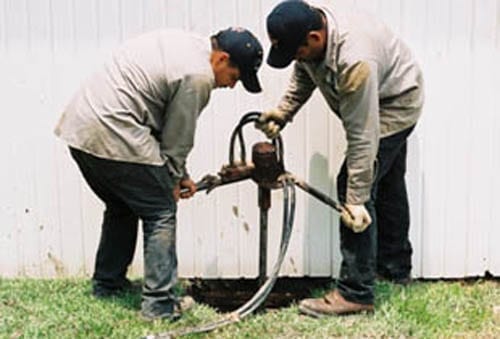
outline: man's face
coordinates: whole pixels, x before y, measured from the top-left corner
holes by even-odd
[[[324,58],[325,45],[325,41],[320,34],[310,32],[307,37],[303,44],[300,45],[295,55],[295,60],[300,61],[316,61],[320,60]]]
[[[221,88],[228,87],[233,89],[237,82],[240,78],[240,72],[238,68],[233,64],[229,61],[229,57],[221,60],[215,65],[214,70],[214,75],[215,79],[216,87]]]

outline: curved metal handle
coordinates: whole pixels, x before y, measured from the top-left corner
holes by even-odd
[[[235,165],[234,156],[234,149],[236,138],[237,136],[240,143],[240,159],[241,163],[246,163],[246,150],[242,130],[243,126],[249,123],[257,121],[261,114],[260,112],[249,112],[244,115],[240,120],[238,124],[233,131],[230,140],[229,161],[229,165]]]
[[[236,138],[237,136],[240,144],[240,160],[241,164],[246,164],[246,149],[242,130],[245,125],[249,123],[255,123],[258,119],[262,113],[255,111],[251,111],[253,112],[246,113],[240,120],[238,124],[233,131],[230,139],[229,160],[229,165],[236,165],[235,160],[234,151]],[[284,169],[283,142],[281,136],[279,135],[271,141],[276,148],[278,156],[278,160]]]

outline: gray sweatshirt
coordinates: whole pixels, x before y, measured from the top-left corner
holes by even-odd
[[[348,177],[346,204],[361,204],[369,200],[379,139],[392,135],[416,124],[421,112],[423,101],[423,86],[421,72],[408,47],[380,21],[370,16],[360,13],[339,12],[334,8],[320,6],[327,19],[328,40],[325,59],[319,62],[295,62],[290,84],[278,107],[282,111],[291,119],[309,98],[315,88],[319,88],[331,109],[341,120],[346,133],[347,143],[346,158]]]
[[[209,37],[204,38],[185,32],[174,30],[160,30],[144,34],[128,41],[116,51],[104,67],[88,79],[70,101],[55,129],[55,133],[73,147],[101,158],[129,162],[161,166],[166,163],[175,181],[187,175],[185,163],[187,157],[193,146],[197,118],[209,100],[210,94],[215,85],[214,75],[209,61],[211,49]]]

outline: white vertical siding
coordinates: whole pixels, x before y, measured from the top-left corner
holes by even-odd
[[[210,0],[0,0],[0,101],[3,107],[0,128],[0,153],[3,159],[0,168],[0,276],[27,276],[44,277],[91,274],[99,235],[102,206],[82,180],[64,145],[53,136],[52,130],[65,104],[81,82],[121,41],[138,33],[160,27],[179,27],[206,34],[231,25],[246,26],[258,35],[267,51],[269,46],[265,30],[265,16],[278,1]],[[408,180],[411,204],[414,275],[425,277],[459,277],[481,275],[486,271],[500,276],[500,223],[495,216],[500,204],[497,193],[500,189],[500,120],[496,100],[500,92],[497,81],[500,77],[500,0],[444,0],[440,1],[394,0],[336,0],[334,4],[363,8],[379,15],[410,44],[424,70],[427,98],[423,117],[409,143]],[[180,275],[203,277],[253,277],[257,275],[259,230],[256,186],[251,181],[215,190],[209,195],[201,194],[179,205],[178,247]],[[345,144],[340,123],[329,111],[317,92],[284,133],[286,167],[329,195],[335,197],[335,177],[341,163]],[[259,95],[248,95],[239,85],[236,91],[216,90],[199,121],[196,142],[189,164],[193,178],[218,171],[228,160],[228,136],[243,113],[275,105],[286,85],[289,71],[275,71],[264,65],[261,74],[265,92]],[[325,276],[337,274],[340,263],[337,214],[297,190],[296,224],[282,274],[294,276]],[[282,192],[273,191],[269,228],[269,269],[276,257],[282,216]],[[142,244],[140,240],[132,269],[137,275],[142,273]],[[263,137],[249,126],[244,130],[248,147]]]

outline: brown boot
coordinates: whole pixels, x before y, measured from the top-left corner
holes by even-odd
[[[341,294],[335,289],[327,294],[322,298],[311,298],[302,300],[299,304],[299,310],[301,313],[315,317],[319,317],[331,315],[343,315],[362,312],[373,312],[374,308],[373,304],[361,304],[352,302],[345,300]]]
[[[188,296],[183,296],[175,302],[172,313],[161,313],[157,314],[151,313],[146,313],[142,310],[140,314],[140,318],[144,321],[150,322],[156,320],[167,319],[172,321],[176,321],[180,318],[182,314],[186,312],[195,306],[195,301],[192,297]]]

